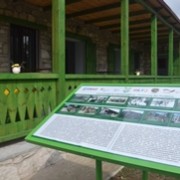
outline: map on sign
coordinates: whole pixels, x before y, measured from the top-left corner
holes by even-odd
[[[126,156],[180,167],[180,112],[180,88],[176,87],[138,87],[130,86],[126,87],[120,86],[82,86],[74,93],[68,99],[33,135],[39,137],[59,142],[67,143],[88,148],[107,152]]]

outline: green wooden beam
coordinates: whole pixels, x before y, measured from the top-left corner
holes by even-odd
[[[129,69],[129,0],[121,0],[121,71],[122,75],[124,75],[126,76],[126,80],[128,79]]]
[[[156,44],[158,44],[157,39],[157,18],[156,16],[152,16],[151,21],[151,75],[156,76],[157,76],[157,49],[158,45]]]
[[[173,75],[173,68],[174,62],[173,61],[174,55],[173,51],[174,53],[174,33],[172,28],[169,32],[169,46],[168,50],[169,48],[168,53],[168,75],[171,76]]]
[[[57,84],[57,100],[58,104],[65,96],[65,0],[53,0],[52,3],[52,50],[53,68],[53,72],[54,72],[60,75],[59,76]]]

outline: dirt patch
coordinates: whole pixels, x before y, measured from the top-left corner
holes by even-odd
[[[123,168],[116,176],[110,179],[111,180],[142,180],[142,171],[131,168]],[[179,179],[177,178],[165,176],[154,173],[149,173],[148,178],[148,180],[179,180],[180,178]]]

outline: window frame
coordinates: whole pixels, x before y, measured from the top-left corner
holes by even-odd
[[[22,68],[22,72],[37,72],[39,68],[39,32],[37,29],[21,25],[14,24],[10,24],[10,55],[11,63],[17,63],[21,65],[23,65]],[[29,54],[30,54],[28,58],[27,56],[28,56],[26,52],[25,53],[26,50],[30,51]],[[25,43],[28,43],[27,47],[25,47]],[[16,44],[18,47],[18,49],[16,49]]]

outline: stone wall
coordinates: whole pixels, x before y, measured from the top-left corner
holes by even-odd
[[[8,23],[0,22],[0,72],[6,72],[10,69],[9,67],[10,63],[9,65],[10,60],[9,53],[9,43],[8,45],[9,39],[9,25]]]
[[[25,21],[46,26],[46,27],[47,28],[38,30],[39,34],[39,45],[40,49],[39,56],[39,70],[43,70],[43,69],[47,70],[51,69],[51,19],[51,15],[49,11],[44,11],[42,8],[34,6],[28,4],[23,2],[23,0],[13,1],[15,0],[1,0],[0,7],[0,16],[5,17],[11,17]],[[0,21],[0,72],[9,72],[10,70],[10,61],[12,61],[10,58],[10,24],[14,22],[7,21],[5,19]]]
[[[75,20],[76,19],[71,19],[66,22],[67,31],[80,35],[90,38],[92,42],[96,44],[96,56],[97,62],[96,67],[96,71],[100,72],[104,72],[107,71],[107,49],[109,44],[120,44],[120,39],[118,36],[114,35],[113,35],[109,32],[105,30],[100,30],[96,27],[92,25],[88,25],[83,23],[83,22]]]
[[[0,7],[0,15],[16,18],[24,20],[38,24],[44,25],[48,28],[39,30],[39,70],[42,71],[51,70],[52,58],[51,49],[52,45],[51,40],[51,11],[43,10],[42,8],[30,5],[25,3],[21,0],[16,1],[10,0],[2,0]],[[67,21],[67,30],[74,33],[88,37],[92,40],[92,42],[96,44],[97,50],[97,71],[103,71],[103,72],[107,70],[107,48],[109,43],[118,44],[120,42],[119,38],[106,31],[101,31],[94,26],[90,25],[86,25],[82,22],[71,19],[71,20]],[[2,21],[0,23],[0,72],[10,72],[10,61],[12,61],[10,58],[10,46],[9,42],[10,30],[10,22]]]
[[[52,65],[52,43],[51,32],[51,10],[44,10],[43,8],[31,5],[21,0],[16,1],[12,0],[1,0],[0,9],[0,15],[11,17],[31,22],[38,24],[44,25],[47,27],[44,29],[39,29],[39,67],[38,71],[51,71]],[[97,61],[96,66],[96,72],[107,72],[108,67],[107,62],[107,49],[109,44],[120,44],[120,37],[105,30],[101,30],[96,27],[92,25],[83,23],[72,18],[66,21],[66,30],[73,33],[90,38],[92,42],[96,44],[96,57]],[[10,39],[10,22],[0,20],[0,72],[10,72],[10,43],[9,45]],[[133,48],[139,48],[137,49],[143,48],[139,50],[141,53],[140,62],[141,60],[140,69],[144,74],[150,74],[150,53],[145,51],[144,45],[135,43],[137,45],[133,46],[134,42],[129,45]]]

